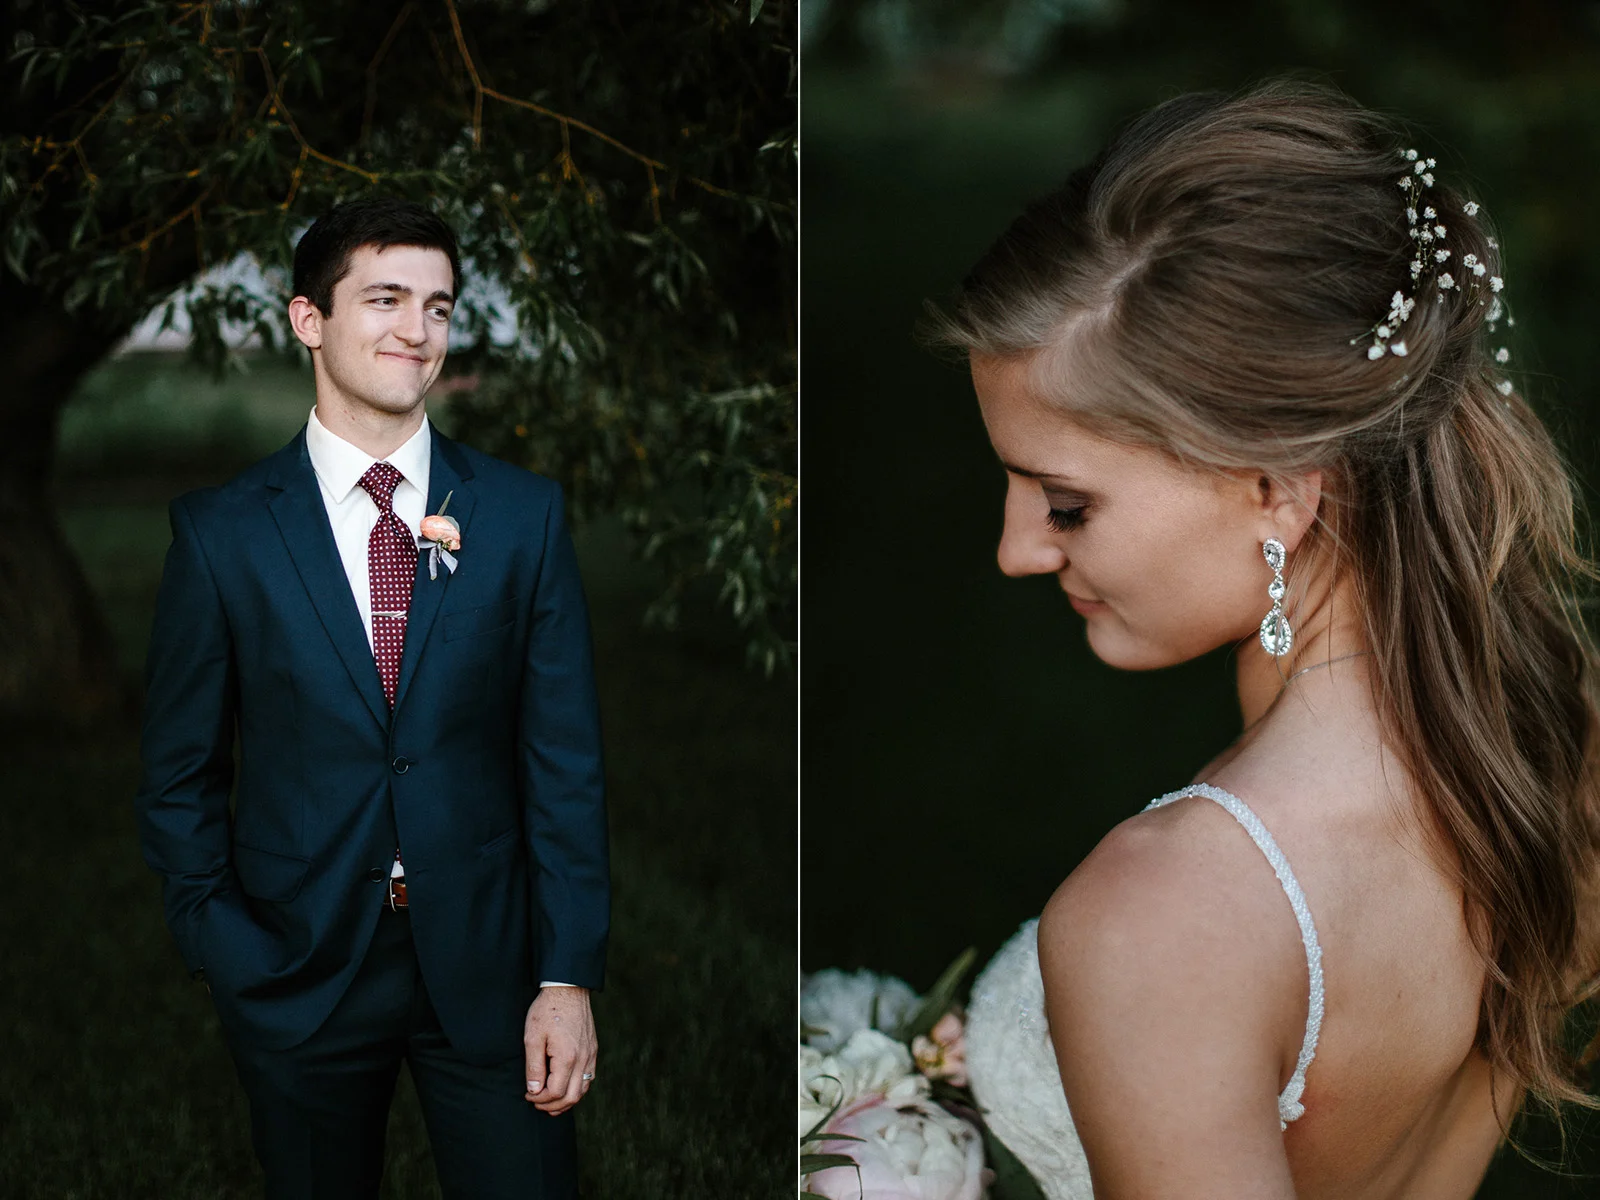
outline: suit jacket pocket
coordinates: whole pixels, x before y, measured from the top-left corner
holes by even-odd
[[[514,622],[521,600],[514,596],[487,605],[443,614],[444,641],[450,641],[469,636],[496,631],[509,626]]]
[[[234,867],[242,890],[250,897],[274,903],[286,903],[297,895],[304,881],[310,863],[309,859],[261,849],[236,842],[233,848]]]
[[[478,851],[479,856],[486,856],[496,854],[516,844],[517,838],[521,831],[518,825],[513,827],[495,836],[479,846]]]

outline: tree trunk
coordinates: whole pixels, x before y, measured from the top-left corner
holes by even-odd
[[[8,375],[0,395],[0,716],[30,724],[64,722],[78,727],[130,715],[134,699],[121,674],[111,633],[79,562],[65,539],[53,502],[51,486],[60,412],[80,377],[107,353],[121,333],[97,328],[64,312],[13,279],[0,288],[0,302],[21,304],[8,311],[29,313],[0,336],[0,358]]]

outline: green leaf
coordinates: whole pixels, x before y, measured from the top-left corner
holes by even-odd
[[[940,1018],[951,1009],[960,986],[976,961],[976,948],[968,947],[949,965],[926,995],[918,1009],[902,1026],[896,1035],[908,1042],[915,1037],[929,1033]]]
[[[984,1143],[986,1163],[995,1174],[989,1192],[991,1200],[1045,1200],[1040,1186],[1027,1169],[1008,1147],[985,1127],[982,1134]]]
[[[852,1135],[833,1132],[821,1132],[802,1139],[801,1144],[803,1146],[812,1142],[830,1142],[835,1141],[862,1142],[866,1139]]]
[[[833,1117],[841,1106],[845,1091],[844,1085],[835,1076],[824,1075],[818,1077],[832,1080],[840,1086],[839,1097],[824,1115],[813,1126],[810,1130],[801,1135],[800,1141],[802,1145],[817,1138],[819,1133]]]
[[[753,25],[762,9],[765,0],[751,0],[750,7],[750,21]]]
[[[809,1153],[800,1155],[800,1174],[809,1174],[830,1168],[857,1165],[856,1160],[845,1154],[830,1154]]]

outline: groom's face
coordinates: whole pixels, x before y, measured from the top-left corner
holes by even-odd
[[[447,352],[449,322],[454,303],[452,271],[448,257],[440,250],[413,246],[359,247],[353,252],[349,271],[334,287],[330,314],[311,309],[316,363],[319,397],[327,388],[353,408],[373,408],[393,414],[414,410],[439,373]]]

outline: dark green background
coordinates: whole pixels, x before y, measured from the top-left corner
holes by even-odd
[[[911,338],[923,299],[950,288],[1022,205],[1090,157],[1116,123],[1177,92],[1199,87],[1237,88],[1285,69],[1327,81],[1409,121],[1444,179],[1479,198],[1503,235],[1517,379],[1557,431],[1589,494],[1600,477],[1596,413],[1600,171],[1600,6],[1281,3],[1062,5],[1090,15],[1049,25],[1021,60],[1001,54],[997,20],[1027,5],[836,3],[807,13],[803,87],[802,274],[804,552],[802,968],[873,966],[924,988],[965,945],[984,957],[1031,915],[1105,831],[1158,794],[1184,783],[1239,730],[1231,663],[1225,652],[1155,674],[1116,673],[1090,656],[1077,618],[1051,579],[1006,580],[994,564],[1004,486],[963,370],[921,352]],[[1563,1183],[1503,1158],[1482,1196],[1600,1196],[1598,1180]],[[1579,1137],[1573,1169],[1600,1173],[1596,1139]]]

